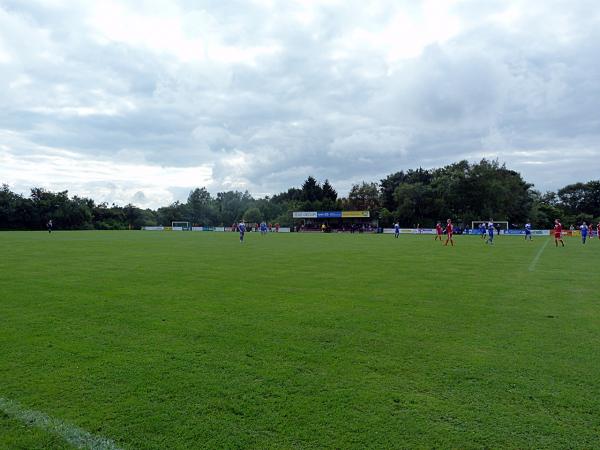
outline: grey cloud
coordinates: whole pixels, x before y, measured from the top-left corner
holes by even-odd
[[[137,205],[143,205],[143,204],[147,203],[147,199],[145,195],[142,191],[138,191],[133,195],[132,200],[132,202]]]
[[[389,18],[399,3],[378,2],[367,12],[361,2],[314,8],[314,21],[304,26],[293,19],[296,6],[277,2],[272,10],[245,2],[178,2],[187,13],[186,33],[204,38],[220,31],[223,44],[235,46],[274,46],[279,50],[256,58],[255,63],[183,62],[172,56],[116,42],[98,43],[81,19],[84,7],[51,8],[35,2],[0,1],[0,39],[10,50],[14,60],[0,64],[0,82],[10,87],[0,99],[0,128],[23,134],[41,153],[44,146],[68,150],[84,157],[111,159],[115,162],[135,160],[168,167],[209,165],[214,169],[211,190],[245,186],[255,193],[274,193],[300,183],[309,174],[328,179],[342,192],[354,182],[379,179],[391,172],[418,166],[434,167],[464,158],[498,157],[541,188],[554,189],[569,182],[596,176],[599,167],[590,153],[598,152],[600,123],[596,111],[600,93],[600,62],[600,30],[594,3],[556,1],[543,8],[533,2],[481,2],[469,0],[456,5],[465,29],[451,40],[430,45],[419,57],[389,62],[378,49],[357,47],[356,53],[340,57],[337,51],[356,27],[378,30]],[[124,199],[150,199],[151,193],[133,186],[107,188],[103,195],[115,194]],[[491,14],[504,13],[516,4],[524,12],[510,28],[489,18]],[[171,188],[172,198],[187,198],[186,188]],[[404,2],[403,8],[417,8],[414,2]],[[562,161],[562,170],[557,170],[557,160]]]

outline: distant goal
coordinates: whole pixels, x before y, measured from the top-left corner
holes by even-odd
[[[172,230],[177,231],[190,231],[191,229],[189,222],[185,221],[173,221],[172,224]]]
[[[497,228],[499,227],[505,230],[509,230],[509,222],[507,221],[493,221],[494,227]],[[485,223],[486,227],[489,222],[489,220],[484,220],[486,221],[472,221],[471,229],[474,230],[478,228],[480,224]]]

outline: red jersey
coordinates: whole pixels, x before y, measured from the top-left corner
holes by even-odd
[[[562,233],[562,224],[558,223],[559,224],[555,224],[554,229],[555,237],[561,237]]]
[[[446,234],[451,235],[452,235],[453,231],[453,225],[451,224],[447,224],[446,229]]]
[[[439,225],[436,225],[436,228],[437,234],[441,235],[442,233],[442,229],[441,225],[437,224]]]

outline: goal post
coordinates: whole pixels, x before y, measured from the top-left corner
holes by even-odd
[[[173,221],[172,224],[172,230],[181,231],[190,231],[191,229],[189,222],[185,221]]]
[[[509,222],[507,221],[495,221],[494,219],[493,223],[495,228],[499,226],[505,230],[509,230]],[[489,220],[485,220],[481,221],[472,221],[471,229],[474,230],[482,223],[486,225],[489,223]]]

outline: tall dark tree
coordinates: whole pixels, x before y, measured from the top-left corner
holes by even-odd
[[[309,176],[305,181],[302,186],[302,200],[308,202],[321,201],[323,198],[323,192],[322,188],[313,176]]]
[[[322,186],[322,191],[323,199],[325,200],[329,200],[333,202],[335,202],[336,201],[338,196],[337,192],[329,182],[326,178]]]

